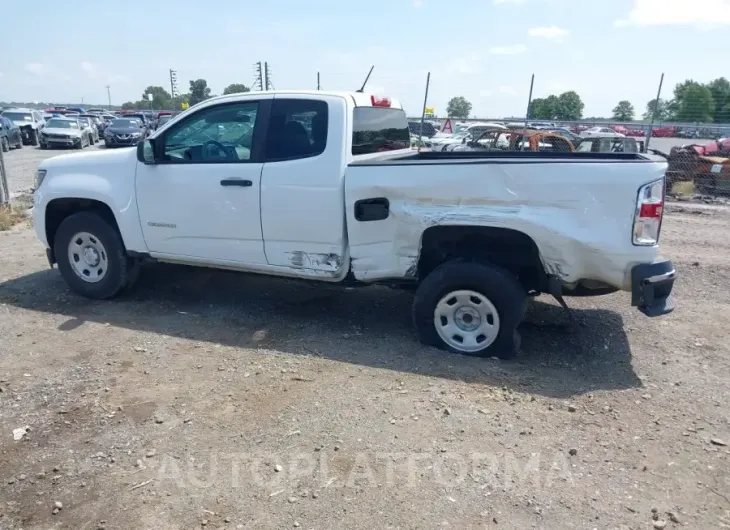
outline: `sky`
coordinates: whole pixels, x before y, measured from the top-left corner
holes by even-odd
[[[669,98],[675,84],[689,78],[704,82],[723,76],[730,77],[727,36],[730,29],[730,0],[297,0],[219,0],[215,2],[116,0],[100,2],[29,0],[3,5],[3,37],[0,43],[0,101],[84,102],[93,104],[106,103],[108,84],[113,105],[138,99],[149,84],[170,88],[169,69],[176,70],[180,89],[186,93],[189,80],[203,77],[216,95],[229,83],[253,84],[255,61],[268,61],[275,89],[316,89],[319,71],[322,90],[354,90],[360,87],[371,65],[376,65],[367,88],[400,100],[410,115],[421,115],[428,71],[432,75],[427,104],[443,117],[449,98],[464,95],[473,105],[472,114],[478,117],[524,116],[531,76],[535,75],[534,98],[576,89],[585,103],[584,116],[607,116],[619,100],[631,100],[639,116],[657,92],[660,76],[666,73],[662,95]]]

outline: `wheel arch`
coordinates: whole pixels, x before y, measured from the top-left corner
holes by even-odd
[[[124,244],[124,238],[122,234],[116,217],[111,207],[105,202],[100,200],[88,198],[72,197],[74,198],[57,198],[52,200],[46,205],[44,227],[46,238],[50,248],[50,258],[52,263],[56,262],[53,242],[58,229],[65,219],[76,213],[83,212],[91,212],[95,213],[110,224],[119,235]]]
[[[426,229],[422,234],[417,269],[418,280],[423,280],[430,272],[443,263],[457,259],[466,259],[491,263],[503,268],[516,276],[527,291],[544,291],[547,284],[547,277],[536,242],[528,235],[523,232],[509,228],[467,225],[438,225]]]

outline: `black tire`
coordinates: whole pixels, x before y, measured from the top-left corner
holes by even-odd
[[[6,137],[2,137],[1,139],[0,137],[0,149],[4,152],[8,152],[9,150],[9,145],[8,140]]]
[[[56,233],[54,241],[54,251],[59,269],[68,286],[76,293],[92,299],[107,299],[118,295],[129,283],[129,268],[130,260],[126,254],[122,240],[116,229],[96,213],[90,212],[79,212],[68,217],[62,222]],[[71,239],[80,232],[87,232],[100,241],[107,253],[108,268],[104,277],[96,283],[90,283],[80,278],[74,270],[69,260],[68,250]]]
[[[48,149],[48,145],[44,143],[41,143],[39,148],[43,150]]]
[[[513,275],[500,267],[476,262],[457,260],[440,265],[422,281],[417,291],[413,304],[413,321],[420,341],[428,345],[467,355],[485,357],[512,358],[517,354],[520,344],[520,336],[516,329],[524,317],[527,304],[527,296],[523,287]],[[490,301],[496,308],[500,324],[496,339],[482,350],[469,352],[460,350],[448,344],[439,336],[434,320],[434,312],[439,301],[450,292],[458,290],[470,290],[480,293]]]
[[[83,138],[80,138],[77,144],[74,144],[73,148],[76,149],[82,150],[84,147],[84,142]]]
[[[37,130],[33,129],[30,134],[30,145],[37,146],[39,145],[39,134]]]
[[[19,136],[18,142],[15,147],[18,149],[22,149],[23,147],[22,136]]]

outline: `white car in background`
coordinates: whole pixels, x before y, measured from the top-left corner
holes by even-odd
[[[479,122],[470,124],[451,135],[437,135],[431,138],[432,147],[430,148],[434,151],[441,151],[446,149],[448,145],[460,144],[466,142],[470,138],[476,139],[483,133],[488,130],[492,130],[496,128],[507,130],[507,127],[501,124],[486,122]]]
[[[581,136],[586,137],[625,137],[625,135],[621,133],[618,133],[613,129],[609,127],[601,127],[598,126],[585,130],[581,132]]]

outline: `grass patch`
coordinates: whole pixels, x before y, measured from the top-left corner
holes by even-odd
[[[672,193],[679,194],[686,196],[691,196],[695,194],[695,186],[693,181],[683,181],[674,183],[672,187]]]
[[[8,230],[26,219],[24,212],[20,209],[10,206],[0,206],[0,231]]]

